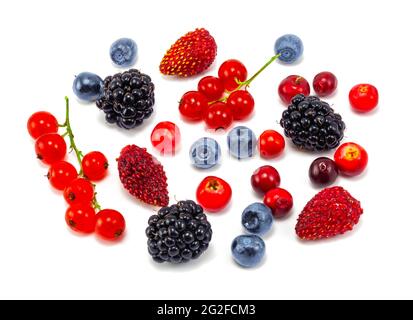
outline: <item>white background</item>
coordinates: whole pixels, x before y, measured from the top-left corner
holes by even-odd
[[[189,1],[11,1],[2,5],[0,12],[1,48],[0,70],[1,116],[0,298],[100,298],[205,299],[210,298],[255,299],[296,298],[413,298],[413,273],[412,240],[413,216],[411,201],[412,78],[411,9],[409,1],[214,1]],[[362,202],[365,212],[354,232],[334,240],[305,244],[297,240],[294,229],[297,216],[306,203],[317,191],[307,179],[308,166],[317,155],[298,152],[289,144],[281,158],[266,162],[258,156],[248,161],[237,162],[226,154],[225,135],[215,135],[224,151],[223,165],[210,171],[196,171],[189,166],[188,148],[195,139],[207,135],[202,125],[184,124],[179,117],[177,102],[183,93],[196,87],[198,78],[176,81],[159,75],[158,66],[165,51],[179,36],[197,27],[207,27],[218,43],[218,57],[207,74],[216,74],[219,64],[229,58],[241,59],[252,74],[273,55],[273,44],[280,35],[293,32],[301,37],[305,46],[303,61],[294,66],[272,65],[250,86],[257,105],[254,117],[245,124],[259,134],[266,129],[282,130],[277,123],[284,109],[275,91],[281,79],[291,74],[299,74],[311,81],[316,73],[326,70],[334,72],[339,80],[338,93],[328,100],[343,117],[347,125],[346,140],[356,142],[366,147],[370,157],[368,169],[361,177],[351,179],[339,178],[337,184],[345,187]],[[115,159],[124,145],[134,143],[156,154],[150,145],[149,135],[155,124],[163,120],[174,120],[182,131],[182,149],[175,158],[160,158],[168,175],[171,199],[194,199],[196,187],[203,177],[211,173],[227,180],[233,187],[232,204],[224,213],[210,217],[214,232],[211,249],[195,263],[177,266],[153,264],[146,250],[145,230],[148,217],[156,210],[143,206],[124,191],[118,179]],[[31,139],[26,130],[26,120],[32,112],[44,109],[64,118],[64,95],[71,96],[72,124],[77,143],[83,151],[100,150],[110,159],[111,175],[97,187],[100,203],[123,213],[127,221],[127,235],[122,242],[114,245],[103,244],[93,236],[83,237],[74,235],[65,225],[64,216],[66,205],[61,195],[50,188],[45,176],[47,169],[36,160]],[[108,49],[112,41],[125,36],[135,38],[139,48],[138,68],[152,76],[156,86],[156,113],[142,128],[129,132],[104,124],[102,113],[92,104],[80,104],[70,90],[75,75],[83,71],[95,72],[103,77],[118,72],[108,57]],[[244,270],[231,261],[230,245],[233,238],[242,233],[240,214],[249,203],[261,200],[251,190],[249,179],[254,169],[263,164],[271,164],[280,171],[283,186],[293,194],[295,203],[294,211],[288,219],[276,222],[273,232],[265,237],[267,252],[264,263],[256,269]],[[347,96],[350,87],[361,82],[374,83],[380,91],[380,105],[377,111],[364,117],[350,111]]]

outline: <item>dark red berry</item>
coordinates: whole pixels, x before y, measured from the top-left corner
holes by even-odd
[[[321,157],[314,160],[310,166],[309,171],[309,176],[311,180],[314,184],[321,185],[325,185],[333,183],[336,179],[338,175],[338,169],[336,163],[332,160],[326,157]]]
[[[280,176],[278,172],[274,167],[267,165],[260,167],[255,171],[251,177],[251,184],[254,190],[259,193],[265,193],[272,189],[279,187],[280,183]]]

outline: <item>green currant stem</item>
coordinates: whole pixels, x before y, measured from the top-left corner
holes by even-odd
[[[238,83],[238,87],[232,91],[229,91],[227,96],[222,98],[215,101],[210,102],[209,104],[212,104],[216,102],[226,102],[227,100],[229,95],[234,92],[239,90],[244,87],[248,87],[255,78],[260,74],[273,62],[278,59],[281,55],[282,54],[278,54],[274,56],[261,67],[252,77],[247,80],[243,82],[242,82],[237,79],[234,80]]]
[[[247,80],[243,82],[236,81],[240,84],[239,85],[235,91],[236,91],[242,88],[243,86],[248,87],[253,80],[263,71],[273,62],[278,59],[281,55],[282,54],[278,54],[274,56],[265,64],[250,78]]]
[[[98,201],[97,200],[97,194],[95,191],[94,197],[92,201],[92,204],[95,210],[101,211],[102,209]],[[94,186],[95,188],[95,185]]]
[[[67,132],[66,132],[69,137],[70,143],[70,148],[75,151],[76,156],[80,167],[79,175],[83,176],[83,173],[81,168],[82,166],[82,153],[77,147],[74,140],[74,135],[70,124],[69,111],[69,99],[66,95],[65,99],[66,101],[66,116],[64,125],[65,125]]]
[[[70,122],[69,109],[69,99],[66,95],[65,99],[66,103],[66,113],[65,122],[63,125],[59,125],[60,127],[64,127],[66,128],[66,132],[61,136],[63,137],[68,136],[69,138],[70,144],[70,148],[75,152],[77,160],[79,164],[80,169],[78,174],[82,177],[85,177],[82,169],[82,165],[83,153],[77,147],[74,139],[74,135],[71,126]],[[94,197],[92,201],[93,208],[99,211],[101,210],[101,207],[96,197],[97,193],[95,191]],[[93,185],[95,189],[95,185],[93,184]]]

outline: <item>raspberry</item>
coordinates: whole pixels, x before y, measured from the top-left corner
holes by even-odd
[[[298,237],[304,240],[316,240],[333,237],[351,230],[358,222],[363,210],[360,205],[360,202],[351,196],[350,193],[341,187],[331,187],[323,190],[311,199],[307,204],[300,215],[295,229]]]
[[[128,190],[130,194],[136,197],[147,204],[158,206],[167,206],[169,202],[169,199],[167,187],[167,179],[162,166],[158,161],[158,160],[148,153],[145,148],[141,148],[135,145],[128,145],[122,149],[120,156],[117,160],[118,164],[119,176],[124,188]]]

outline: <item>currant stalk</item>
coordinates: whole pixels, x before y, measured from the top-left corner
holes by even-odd
[[[240,82],[237,78],[236,81],[239,85],[234,91],[240,90],[243,87],[248,87],[253,80],[273,62],[278,59],[281,55],[282,54],[278,54],[274,56],[261,67],[252,77],[243,82]]]
[[[66,109],[65,120],[64,124],[59,125],[59,127],[65,128],[66,130],[62,136],[63,137],[64,137],[68,136],[70,144],[70,149],[74,151],[78,162],[79,164],[79,170],[78,175],[82,177],[82,178],[86,178],[83,172],[82,167],[82,160],[84,155],[83,154],[81,150],[79,150],[75,143],[74,136],[70,122],[70,118],[69,113],[70,110],[69,105],[69,99],[66,95],[65,99],[66,103]],[[92,201],[93,208],[99,211],[101,210],[101,207],[97,199],[97,194],[95,191],[94,196],[94,197]],[[94,189],[96,186],[94,183],[93,185]]]
[[[243,87],[247,88],[255,78],[257,78],[259,74],[260,74],[271,64],[281,56],[281,54],[277,54],[267,61],[253,76],[246,80],[247,81],[242,82],[237,79],[234,80],[238,83],[238,87],[232,91],[228,92],[227,96],[222,98],[215,101],[210,102],[209,104],[212,104],[216,102],[226,102],[230,94],[243,88]]]

